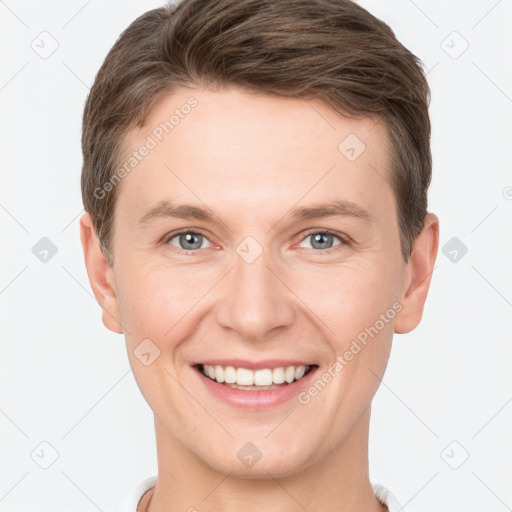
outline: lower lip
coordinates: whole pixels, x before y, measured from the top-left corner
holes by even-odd
[[[219,383],[205,376],[199,368],[195,367],[194,370],[199,376],[204,385],[213,395],[227,403],[239,407],[258,409],[262,409],[275,406],[285,402],[295,397],[305,388],[309,386],[311,380],[318,369],[317,365],[306,375],[301,379],[281,387],[269,390],[253,390],[255,391],[234,389]]]

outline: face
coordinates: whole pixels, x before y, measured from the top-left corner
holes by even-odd
[[[155,414],[162,442],[178,444],[213,469],[247,478],[284,475],[300,471],[321,460],[348,439],[356,422],[369,407],[386,367],[393,334],[405,310],[406,292],[411,283],[411,268],[402,260],[395,198],[389,184],[389,148],[386,128],[374,118],[351,119],[341,116],[320,102],[252,95],[235,88],[217,90],[181,89],[157,102],[144,129],[131,132],[125,142],[126,158],[143,146],[152,146],[122,181],[114,218],[114,267],[107,270],[115,293],[107,308],[123,327],[108,320],[106,325],[125,334],[129,359],[140,390]],[[203,375],[197,365],[206,363],[262,370],[257,378],[279,377],[278,367],[307,366],[313,369],[302,378],[269,391],[234,390]],[[254,467],[241,463],[244,456],[262,453]],[[167,133],[161,128],[177,108],[180,113]],[[256,374],[240,371],[240,377]]]

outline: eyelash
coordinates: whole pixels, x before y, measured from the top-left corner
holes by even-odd
[[[347,236],[337,232],[328,230],[311,229],[305,233],[300,241],[301,242],[313,234],[332,235],[339,239],[341,243],[328,249],[310,249],[318,253],[329,254],[344,246],[350,246],[351,242]],[[199,229],[184,228],[184,229],[173,232],[164,237],[163,242],[165,244],[169,244],[170,240],[183,233],[190,233],[199,234],[206,238],[209,242],[209,239],[206,233]],[[175,249],[188,255],[195,255],[200,249],[192,250],[187,250],[172,246]]]

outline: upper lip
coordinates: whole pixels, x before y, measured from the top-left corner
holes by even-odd
[[[281,367],[296,366],[294,367],[303,366],[317,366],[312,363],[298,360],[272,359],[258,361],[254,361],[239,359],[211,359],[191,364],[194,366],[201,365],[209,365],[213,366],[217,365],[224,366],[232,366],[236,368],[244,368],[252,370],[256,370],[268,368],[272,369]]]

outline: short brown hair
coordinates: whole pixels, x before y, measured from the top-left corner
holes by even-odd
[[[350,0],[183,0],[147,12],[135,20],[120,36],[108,54],[97,75],[85,104],[82,135],[83,165],[81,183],[84,209],[91,214],[100,243],[109,263],[113,265],[112,247],[114,207],[120,186],[102,188],[114,175],[125,136],[131,129],[144,126],[152,107],[158,99],[181,86],[206,87],[238,86],[248,91],[278,96],[321,100],[341,114],[353,116],[375,115],[386,124],[391,143],[389,180],[396,198],[402,256],[408,262],[415,238],[422,230],[427,209],[427,193],[431,178],[430,121],[428,111],[430,91],[420,60],[400,43],[389,26]]]

